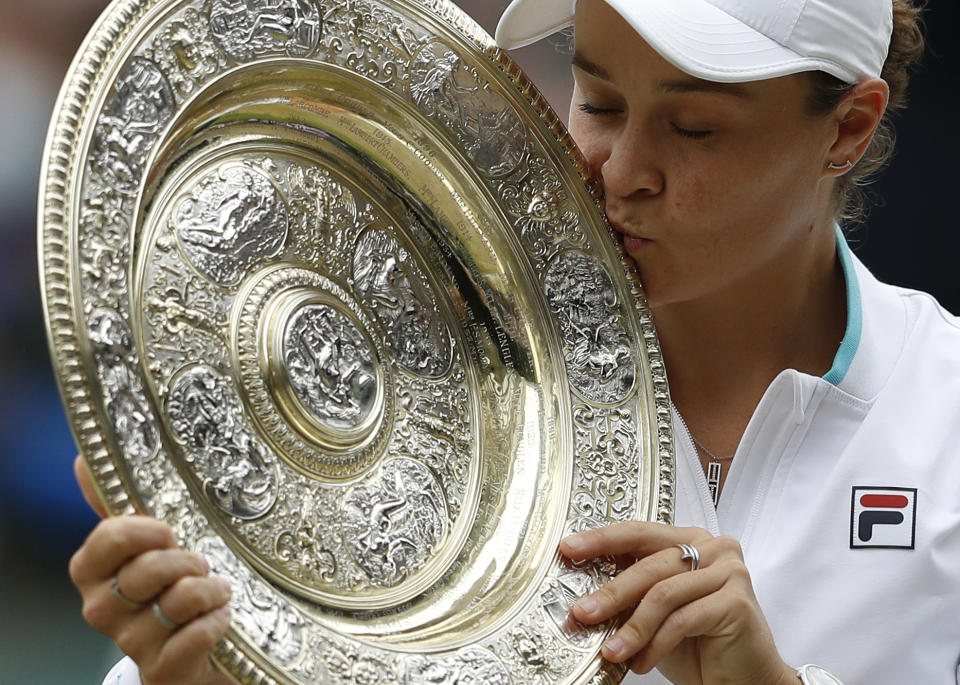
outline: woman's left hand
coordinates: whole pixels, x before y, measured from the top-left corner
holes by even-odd
[[[585,624],[595,624],[629,611],[628,621],[604,644],[602,655],[611,662],[628,662],[634,672],[645,673],[657,667],[670,681],[684,685],[793,685],[800,682],[795,670],[782,661],[755,595],[738,540],[728,537],[714,537],[702,529],[673,527],[655,523],[625,522],[568,537],[561,542],[560,551],[573,561],[605,556],[625,558],[630,565],[599,590],[579,600],[572,609],[572,617]],[[698,570],[691,571],[691,560],[682,560],[681,542],[695,546],[701,556]]]

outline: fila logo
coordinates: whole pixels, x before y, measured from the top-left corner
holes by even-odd
[[[851,521],[851,548],[891,548],[914,549],[917,489],[890,487],[853,487]]]

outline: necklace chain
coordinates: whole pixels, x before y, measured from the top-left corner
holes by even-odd
[[[718,461],[730,460],[735,456],[734,454],[723,456],[719,456],[714,453],[705,447],[693,434],[682,415],[674,406],[675,411],[687,433],[697,448],[701,450],[714,461]]]
[[[696,446],[714,461],[720,461],[733,459],[734,455],[719,456],[708,449],[694,436],[688,426],[687,430]]]

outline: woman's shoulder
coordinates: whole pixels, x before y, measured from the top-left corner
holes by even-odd
[[[960,408],[960,320],[940,305],[935,298],[924,292],[882,282],[858,259],[854,259],[857,287],[848,289],[848,329],[844,342],[849,348],[850,362],[847,373],[840,383],[841,390],[869,404],[886,395],[889,401],[891,393],[917,395],[913,401],[921,401],[920,392],[926,387],[954,393],[956,407]]]

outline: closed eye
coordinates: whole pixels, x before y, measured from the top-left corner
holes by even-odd
[[[693,139],[705,139],[713,134],[713,130],[698,130],[686,129],[676,125],[677,124],[671,124],[675,132],[680,136]]]
[[[600,108],[590,104],[591,103],[584,102],[577,106],[579,110],[589,115],[600,116],[606,116],[618,114],[620,110],[612,108]]]

